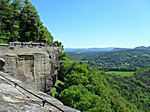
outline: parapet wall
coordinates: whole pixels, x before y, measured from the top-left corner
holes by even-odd
[[[4,61],[5,64],[3,68],[5,73],[6,72],[13,76],[13,77],[22,81],[28,85],[31,86],[36,89],[39,90],[46,92],[50,90],[54,83],[57,79],[57,72],[59,60],[59,55],[62,51],[62,47],[55,47],[43,45],[41,44],[42,43],[34,45],[32,42],[32,44],[24,45],[1,44],[0,47],[0,59],[4,60],[5,62]]]

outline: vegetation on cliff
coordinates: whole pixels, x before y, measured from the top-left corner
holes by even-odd
[[[6,43],[15,41],[26,42],[30,41],[39,42],[46,42],[50,45],[54,44],[53,43],[53,37],[46,27],[45,27],[41,21],[37,11],[33,5],[31,4],[29,0],[1,0],[0,3],[0,43]]]
[[[61,83],[56,88],[57,92],[55,95],[55,97],[62,101],[64,104],[80,110],[83,112],[98,112],[102,111],[111,112],[116,111],[114,112],[120,111],[125,112],[134,111],[138,111],[137,109],[137,105],[128,101],[127,99],[120,94],[117,90],[113,89],[108,79],[112,78],[110,77],[106,77],[105,73],[97,70],[93,68],[88,65],[75,62],[74,63],[70,57],[68,57],[65,53],[61,55],[61,60],[63,60],[63,61],[60,65],[59,75],[60,74],[59,80],[61,80]]]
[[[150,82],[149,84],[150,76],[150,69],[148,68],[136,68],[136,70],[132,76],[124,76],[116,74],[110,74],[100,71],[97,70],[85,64],[74,62],[73,63],[72,59],[65,54],[63,54],[60,59],[64,61],[60,64],[60,72],[59,70],[60,75],[59,80],[63,81],[58,85],[56,89],[58,93],[54,95],[59,99],[65,104],[80,110],[83,112],[98,112],[102,111],[109,112],[148,112],[150,109],[149,104],[150,106]]]

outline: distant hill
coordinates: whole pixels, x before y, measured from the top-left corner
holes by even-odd
[[[103,70],[118,70],[127,71],[131,71],[136,69],[136,67],[140,67],[145,68],[150,67],[150,50],[147,49],[149,49],[148,47],[143,49],[136,48],[132,49],[118,49],[112,50],[109,52],[67,52],[69,56],[73,57],[76,61],[80,60],[81,61],[88,61],[88,64],[96,68],[96,69]],[[145,50],[146,49],[148,50]]]
[[[105,48],[65,48],[65,51],[68,52],[106,52],[104,51],[108,52],[106,51],[111,51],[116,48],[112,47],[107,47]]]
[[[111,50],[113,51],[117,51],[128,50],[132,48],[115,48]]]
[[[65,48],[65,51],[68,52],[104,52],[117,51],[131,50],[150,50],[150,45],[149,47],[141,46],[137,46],[139,47],[131,48],[121,48],[113,47],[99,48]]]
[[[150,50],[150,46],[148,47],[142,46],[140,46],[133,49],[144,50]]]

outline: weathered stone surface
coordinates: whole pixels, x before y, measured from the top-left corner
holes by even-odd
[[[62,109],[63,111],[64,112],[79,112],[79,111],[63,105],[61,102],[54,98],[42,92],[50,91],[50,89],[53,85],[57,79],[57,71],[59,60],[59,53],[63,51],[61,47],[35,46],[27,45],[29,46],[22,46],[20,45],[18,46],[0,45],[0,98],[0,112],[61,112]],[[50,103],[44,103],[42,101],[46,101]]]
[[[79,111],[63,105],[61,102],[54,98],[49,96],[46,94],[42,92],[33,90],[32,87],[27,86],[22,82],[12,77],[8,74],[6,73],[0,72],[0,112],[61,112],[60,110],[51,105],[46,103],[44,107],[42,106],[43,104],[41,100],[28,92],[24,90],[18,86],[15,87],[14,83],[10,82],[12,81],[20,85],[20,86],[44,99],[60,108],[65,112],[79,112]],[[10,79],[11,81],[9,81]]]
[[[42,47],[38,46],[15,46],[10,48],[9,46],[0,46],[0,59],[5,60],[4,71],[8,73],[13,77],[20,80],[26,84],[33,87],[34,89],[46,92],[50,90],[51,87],[57,79],[57,68],[59,60],[59,58],[58,60],[59,54],[62,50],[62,48],[60,47],[52,47],[46,46]],[[2,68],[2,64],[1,64],[0,65],[0,71]],[[0,64],[1,62],[0,60]]]

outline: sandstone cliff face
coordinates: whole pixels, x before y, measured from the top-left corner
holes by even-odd
[[[61,51],[62,53],[62,48],[60,47],[49,47],[43,46],[45,47],[33,46],[16,46],[12,48],[9,46],[0,46],[0,59],[3,59],[5,62],[5,64],[3,68],[5,72],[10,74],[13,77],[20,80],[26,84],[27,85],[31,86],[36,90],[44,91],[45,92],[49,91],[54,82],[57,80],[57,71],[59,59],[58,60],[59,54]],[[0,63],[0,69],[2,69],[1,65]]]
[[[48,95],[44,93],[39,91],[35,91],[30,87],[18,80],[17,80],[6,73],[0,72],[0,112],[79,112],[79,111],[63,105],[61,102],[54,98],[49,96]],[[42,100],[35,96],[36,95],[50,103],[54,105],[51,105],[47,103],[43,104]],[[33,94],[35,95],[31,94],[31,93],[35,93]],[[24,90],[28,90],[26,91]],[[17,84],[19,85],[16,85]]]
[[[59,53],[62,52],[62,48],[60,47],[34,46],[18,46],[0,45],[0,112],[79,112],[79,111],[63,105],[61,102],[54,98],[42,92],[45,92],[50,91],[51,88],[57,79],[57,72],[59,60]]]

